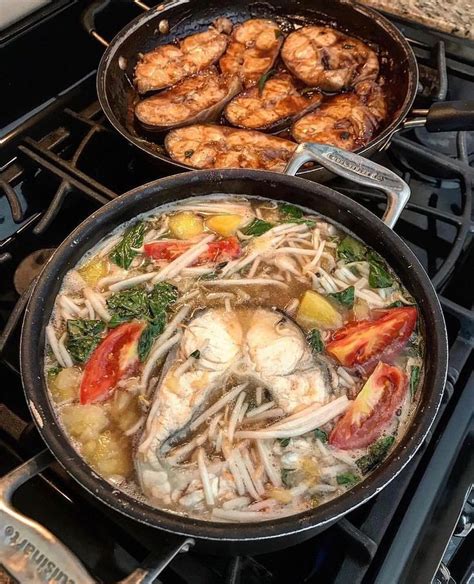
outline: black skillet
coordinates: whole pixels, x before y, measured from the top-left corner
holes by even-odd
[[[149,135],[135,122],[131,105],[134,95],[131,81],[139,53],[149,52],[159,44],[165,44],[206,29],[217,16],[228,16],[234,24],[255,17],[268,17],[277,20],[285,31],[296,24],[319,23],[328,24],[372,44],[378,51],[381,64],[381,74],[385,79],[391,113],[384,129],[369,144],[356,151],[367,158],[386,146],[395,132],[406,127],[425,126],[429,132],[456,130],[474,130],[474,101],[442,102],[433,105],[429,111],[411,110],[418,86],[418,69],[415,57],[408,42],[393,24],[376,11],[348,0],[275,0],[271,2],[246,2],[235,0],[178,0],[166,1],[149,10],[140,0],[133,1],[147,11],[133,20],[117,34],[110,44],[95,30],[95,14],[109,4],[110,0],[94,0],[83,14],[83,23],[87,31],[107,47],[99,66],[97,76],[97,91],[100,103],[112,126],[131,143],[153,157],[167,170],[176,172],[190,169],[190,167],[173,161],[167,154],[157,136]],[[324,181],[331,175],[320,166],[300,170],[299,175],[312,180]],[[161,34],[163,20],[169,24],[169,32]]]
[[[26,398],[38,429],[49,449],[72,477],[102,503],[137,521],[173,534],[173,546],[164,552],[164,559],[151,570],[134,573],[127,582],[149,582],[177,552],[195,544],[197,550],[218,554],[256,554],[290,546],[313,536],[378,493],[405,467],[425,439],[440,404],[447,372],[447,338],[442,312],[431,282],[413,253],[391,229],[409,197],[409,187],[392,172],[362,157],[329,146],[302,144],[286,171],[292,175],[307,161],[316,161],[331,171],[359,183],[382,190],[388,195],[388,205],[383,221],[357,203],[326,186],[289,175],[250,170],[197,171],[175,175],[144,185],[112,201],[90,216],[61,244],[45,267],[35,287],[26,311],[21,340],[21,369]],[[250,524],[226,524],[193,519],[169,513],[132,498],[96,474],[78,454],[58,422],[47,390],[43,367],[46,326],[64,276],[93,245],[119,225],[142,213],[169,202],[216,192],[260,196],[296,203],[321,214],[363,240],[387,260],[418,304],[420,324],[428,352],[418,406],[411,426],[385,462],[362,482],[341,496],[315,509],[273,521]],[[93,581],[72,553],[41,526],[16,512],[9,504],[13,491],[49,458],[44,454],[38,463],[27,464],[0,481],[0,523],[8,527],[8,536],[0,537],[0,561],[21,581],[26,580],[26,570],[34,571],[37,567],[23,548],[15,548],[16,557],[9,555],[15,542],[26,540],[46,554],[73,581],[87,584]]]

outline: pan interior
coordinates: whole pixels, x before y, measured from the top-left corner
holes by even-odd
[[[422,442],[437,410],[443,389],[446,366],[446,343],[441,312],[429,280],[414,256],[398,237],[359,205],[326,187],[298,179],[257,171],[226,171],[221,173],[197,172],[167,178],[138,189],[110,203],[89,218],[62,244],[46,267],[37,285],[26,314],[22,340],[22,371],[27,398],[44,439],[55,455],[84,487],[104,502],[137,520],[175,532],[213,539],[230,539],[273,538],[297,530],[303,530],[326,524],[360,504],[376,493],[402,469]],[[224,525],[171,515],[114,489],[112,485],[96,475],[74,449],[57,421],[55,412],[49,400],[43,371],[44,329],[49,320],[55,298],[66,272],[97,242],[116,227],[138,215],[161,205],[182,199],[185,192],[186,196],[214,193],[234,193],[290,201],[318,212],[361,238],[389,262],[411,294],[417,299],[429,341],[431,359],[427,361],[424,385],[416,416],[411,427],[388,460],[366,480],[352,490],[314,510],[295,516],[255,525]],[[267,186],[263,194],[261,188],[262,178]]]
[[[174,2],[140,16],[116,36],[104,56],[98,74],[98,92],[105,112],[116,129],[141,149],[183,169],[189,168],[171,160],[162,145],[164,136],[156,133],[148,133],[136,122],[133,109],[137,98],[132,83],[134,70],[139,54],[148,52],[156,47],[204,30],[219,16],[227,16],[235,24],[257,17],[271,18],[277,21],[284,31],[308,24],[321,24],[334,27],[368,43],[378,51],[382,76],[384,77],[390,112],[386,126],[372,142],[381,141],[395,129],[401,116],[405,115],[411,105],[416,87],[416,66],[411,50],[398,31],[383,17],[369,9],[343,1],[319,0],[315,2],[292,0],[281,0],[272,3],[258,2],[237,5],[230,0],[216,1],[193,0],[192,4],[186,1]],[[169,33],[159,34],[159,22],[165,18],[169,24]],[[370,147],[371,143],[359,150],[363,152]]]

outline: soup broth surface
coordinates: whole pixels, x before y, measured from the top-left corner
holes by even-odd
[[[389,265],[376,252],[324,218],[299,206],[267,199],[217,194],[160,207],[119,227],[87,253],[65,276],[46,332],[45,373],[51,398],[67,436],[92,468],[114,485],[153,505],[175,513],[203,519],[232,522],[262,521],[314,508],[354,487],[387,458],[410,424],[417,403],[423,372],[424,348],[417,305]]]

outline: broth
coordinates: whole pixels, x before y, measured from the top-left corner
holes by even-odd
[[[261,198],[219,195],[190,199],[152,211],[120,227],[89,251],[65,277],[46,333],[45,376],[63,428],[85,460],[104,478],[152,505],[180,514],[220,521],[260,521],[294,513],[323,504],[364,480],[389,454],[412,420],[423,372],[424,349],[415,302],[382,257],[323,218],[297,206]]]

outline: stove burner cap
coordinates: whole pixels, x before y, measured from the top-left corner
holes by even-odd
[[[37,250],[26,257],[21,261],[16,270],[14,276],[14,285],[16,290],[20,295],[27,290],[31,282],[39,275],[47,261],[55,250],[56,249],[53,248],[49,249],[43,249]]]

